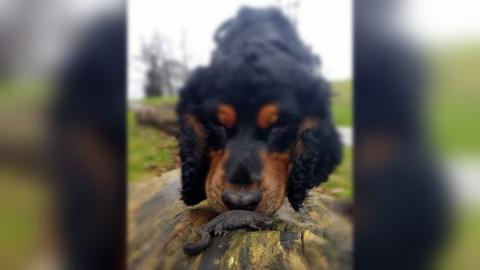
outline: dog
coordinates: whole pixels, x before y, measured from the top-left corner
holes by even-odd
[[[294,210],[299,210],[307,197],[308,191],[326,181],[342,159],[342,146],[333,122],[330,107],[330,85],[319,73],[320,60],[304,44],[290,21],[276,8],[255,9],[243,7],[234,18],[223,23],[215,33],[216,48],[208,65],[195,70],[180,91],[180,100],[177,106],[177,113],[181,132],[179,141],[182,177],[181,198],[186,205],[194,205],[206,199],[213,210],[219,213],[234,209],[242,209],[272,215],[279,209],[286,195]]]

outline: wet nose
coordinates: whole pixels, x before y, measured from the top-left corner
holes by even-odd
[[[237,209],[250,210],[254,210],[257,206],[261,200],[262,195],[261,191],[257,190],[255,191],[224,191],[222,195],[222,199],[226,206],[231,210]]]

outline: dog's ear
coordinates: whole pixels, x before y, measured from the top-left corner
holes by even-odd
[[[331,120],[323,120],[312,118],[305,118],[298,128],[297,142],[294,151],[287,189],[287,197],[292,207],[296,210],[300,209],[307,195],[308,191],[323,182],[327,181],[328,177],[340,162],[342,157],[342,147],[339,136]]]
[[[208,172],[208,152],[206,140],[207,140],[206,130],[198,118],[191,114],[186,114],[180,117],[180,122],[181,132],[179,149],[180,147],[180,156],[182,164],[181,169],[182,176],[181,199],[188,205],[194,205],[202,201],[206,198],[205,187],[205,179]]]

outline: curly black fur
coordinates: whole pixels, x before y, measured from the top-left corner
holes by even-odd
[[[327,180],[329,175],[341,161],[341,146],[338,135],[330,122],[325,124],[327,126],[316,129],[310,129],[305,131],[299,135],[299,140],[303,140],[303,151],[295,157],[292,162],[292,167],[287,187],[287,196],[292,207],[296,210],[300,208],[307,195],[307,191]]]
[[[204,143],[199,143],[199,139],[195,134],[192,127],[185,124],[181,125],[180,146],[180,157],[182,161],[182,180],[181,199],[188,205],[194,205],[200,202],[206,198],[205,189],[204,190],[205,179],[208,168],[208,159],[206,155],[205,147]]]
[[[298,211],[305,199],[308,190],[325,181],[341,160],[341,145],[330,115],[330,86],[318,73],[319,60],[301,41],[292,25],[281,12],[272,8],[260,9],[242,8],[234,19],[228,21],[219,28],[215,37],[217,48],[209,65],[196,70],[180,93],[180,102],[177,108],[182,132],[180,140],[180,154],[182,162],[182,199],[189,205],[198,203],[205,198],[204,181],[209,167],[208,154],[210,150],[229,148],[231,153],[236,153],[235,147],[243,147],[239,151],[264,148],[271,152],[283,152],[291,149],[301,140],[303,145],[303,151],[292,158],[292,163],[287,190],[287,196],[293,208]],[[266,129],[260,129],[255,126],[255,115],[260,107],[269,102],[278,103],[281,109],[280,120],[273,126]],[[231,129],[221,126],[216,118],[216,108],[220,102],[230,104],[237,109],[237,125]],[[205,142],[200,141],[184,118],[188,114],[195,116],[206,132]],[[318,120],[318,127],[307,129],[298,134],[298,126],[306,117]],[[258,158],[254,153],[249,160],[254,160]]]

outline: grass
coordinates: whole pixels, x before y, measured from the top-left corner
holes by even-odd
[[[477,102],[480,98],[480,78],[477,73],[480,68],[480,42],[476,42],[433,49],[429,53],[432,80],[428,94],[428,103],[427,118],[431,134],[441,153],[445,155],[459,155],[478,156],[480,152],[480,145],[479,141],[480,135],[480,107]],[[441,270],[458,269],[477,269],[480,264],[479,249],[480,251],[480,210],[480,209],[457,209],[453,218],[453,229],[451,237],[447,240],[443,251],[434,261],[434,267]]]
[[[344,81],[332,82],[333,95],[332,100],[332,109],[333,115],[336,125],[343,126],[352,126],[353,113],[352,86],[352,80],[346,80]]]
[[[0,81],[0,106],[10,108],[14,108],[18,110],[19,106],[28,107],[34,106],[35,107],[44,106],[48,105],[52,98],[54,93],[51,83],[44,81]]]
[[[343,151],[343,159],[341,164],[337,168],[331,176],[330,174],[329,180],[325,183],[321,185],[322,188],[326,193],[331,195],[336,198],[344,200],[349,200],[353,199],[353,183],[352,178],[353,152],[351,147],[345,147]]]
[[[154,128],[148,127],[140,127],[135,123],[133,111],[129,111],[128,114],[128,176],[129,181],[141,180],[153,175],[158,174],[164,171],[175,167],[175,158],[177,151],[177,143],[176,139]]]
[[[156,105],[171,104],[175,104],[178,100],[178,96],[163,96],[159,97],[150,97],[143,99],[136,100],[135,102],[138,102],[147,105]]]
[[[26,265],[38,251],[39,246],[47,239],[44,235],[48,224],[46,220],[52,215],[48,207],[48,196],[51,196],[46,186],[47,180],[43,174],[26,169],[13,163],[13,159],[5,163],[0,161],[0,269],[23,269]],[[0,80],[0,120],[3,128],[7,127],[11,130],[0,130],[2,144],[7,144],[13,139],[18,140],[18,145],[27,138],[25,147],[29,148],[29,139],[39,134],[37,126],[43,127],[41,123],[28,121],[34,121],[42,117],[51,101],[53,93],[50,82],[40,81]],[[9,153],[2,153],[7,156],[16,156],[18,149]],[[20,137],[13,136],[10,134],[19,134]],[[36,134],[30,134],[32,129]]]
[[[32,255],[36,253],[39,246],[45,239],[44,233],[46,232],[47,220],[52,214],[49,210],[48,205],[48,196],[51,196],[42,180],[47,179],[41,179],[27,171],[22,171],[17,168],[13,168],[6,165],[0,165],[0,265],[0,269],[18,269],[31,259]]]
[[[450,236],[446,241],[444,248],[434,262],[435,269],[443,270],[458,269],[472,270],[477,269],[480,264],[480,258],[477,253],[480,249],[480,209],[478,208],[465,209],[464,211],[457,211],[456,216],[454,219],[453,228]]]
[[[474,46],[470,43],[459,47],[438,49],[431,52],[432,81],[428,99],[428,118],[433,137],[444,152],[449,153],[457,152],[480,153],[480,144],[478,138],[480,138],[480,106],[478,106],[478,100],[480,100],[480,78],[477,73],[480,67],[480,46]]]

